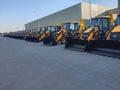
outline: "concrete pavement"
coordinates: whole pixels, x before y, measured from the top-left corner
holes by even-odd
[[[0,37],[0,90],[120,90],[120,59],[109,57],[97,55],[85,53],[83,52],[78,52],[64,49],[64,45],[60,45],[53,47],[47,46],[43,46],[42,43],[33,43],[22,40],[20,40],[4,37]]]

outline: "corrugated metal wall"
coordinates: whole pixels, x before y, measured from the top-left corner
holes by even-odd
[[[89,4],[87,3],[80,3],[78,4],[63,10],[50,15],[34,21],[27,24],[25,26],[26,29],[33,29],[37,28],[41,26],[43,26],[43,27],[48,25],[51,24],[56,24],[60,25],[62,21],[63,22],[75,21],[79,22],[80,18],[85,19],[85,22],[88,26],[89,20],[87,19],[90,19],[89,6]],[[92,4],[91,7],[92,17],[94,17],[101,14],[103,15],[104,13],[104,15],[108,13],[106,11],[112,8],[104,6],[103,6]]]
[[[90,4],[86,3],[81,3],[81,9],[82,13],[81,14],[81,18],[86,19],[86,22],[85,22],[87,26],[89,24],[88,19],[90,19],[90,10],[91,12],[91,18],[93,18],[97,16],[101,16],[106,15],[109,13],[107,11],[111,9],[112,8],[104,6],[93,4],[91,4],[91,5],[91,9],[89,8],[90,6],[89,7]]]
[[[46,26],[50,24],[61,24],[61,22],[75,21],[79,21],[79,19],[81,16],[80,17],[81,13],[80,15],[81,11],[81,8],[80,10],[81,6],[82,5],[78,4],[74,6],[63,10],[56,13],[50,15],[42,18],[40,19],[39,19],[41,26]]]
[[[113,14],[120,13],[120,0],[118,0],[118,8],[113,9],[109,10],[109,14]]]
[[[36,27],[37,24],[35,24],[39,22],[40,26],[44,26],[43,27],[48,25],[51,24],[56,24],[60,25],[62,21],[63,22],[74,21],[79,21],[79,20],[81,16],[80,17],[81,13],[80,15],[81,11],[80,7],[81,9],[81,4],[76,4],[78,5],[75,5],[71,7],[65,9],[61,11],[55,13],[42,18],[37,20],[38,21],[34,21],[29,23],[25,25],[26,29],[37,28],[37,25]]]

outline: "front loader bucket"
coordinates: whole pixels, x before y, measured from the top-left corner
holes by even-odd
[[[31,36],[27,37],[27,41],[31,41],[31,37],[29,37]]]
[[[31,37],[31,40],[29,41],[33,42],[37,42],[37,38],[35,37]]]
[[[57,43],[54,38],[50,36],[51,37],[46,37],[43,42],[44,45],[55,46],[57,45]]]
[[[40,42],[42,41],[38,39],[41,37],[37,37],[35,42]]]
[[[120,42],[119,41],[111,40],[94,40],[90,42],[89,48],[88,52],[92,53],[97,54],[108,56],[118,58],[120,58]]]
[[[31,36],[29,36],[27,40],[31,42],[35,42],[36,40],[36,38]]]
[[[15,36],[12,38],[20,39],[24,39],[24,36]]]
[[[25,40],[29,41],[29,37],[25,37]]]
[[[87,51],[89,44],[90,43],[86,40],[75,39],[73,38],[67,37],[66,39],[65,48],[68,49],[80,51],[84,51],[82,52]]]

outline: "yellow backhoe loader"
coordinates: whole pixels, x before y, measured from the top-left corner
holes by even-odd
[[[112,57],[120,58],[120,15],[119,13],[115,22],[115,26],[111,29],[112,30],[107,33],[105,34],[107,34],[105,40],[94,40],[90,42],[88,52],[96,54],[106,55]]]
[[[47,27],[42,27],[40,33],[39,31],[39,35],[37,39],[38,42],[43,41],[44,38],[47,31]]]
[[[41,28],[39,29],[38,29],[34,35],[33,40],[35,42],[39,42],[39,39],[42,35],[45,30],[41,30],[43,29]]]
[[[29,36],[33,35],[32,34],[32,30],[27,30],[27,32],[24,36],[24,37],[25,40],[29,40]]]
[[[34,41],[34,38],[37,32],[37,29],[31,29],[33,30],[29,30],[28,33],[27,32],[24,36],[24,39],[30,41]]]
[[[34,30],[34,31],[30,37],[30,41],[37,42],[39,42],[39,38],[45,33],[46,29],[46,27],[45,27],[38,29]]]
[[[47,37],[48,37],[52,34],[60,30],[60,26],[56,25],[50,25],[46,27],[46,29],[41,35],[38,39],[38,41],[42,41]]]
[[[36,37],[38,33],[38,31],[39,30],[35,29],[33,30],[32,31],[31,37],[30,35],[29,37],[30,41],[35,42],[36,42],[37,37]]]
[[[69,36],[73,37],[75,35],[77,38],[77,35],[79,27],[79,23],[77,22],[63,22],[65,23],[61,23],[61,30],[50,35],[49,37],[45,38],[44,43],[44,45],[49,45],[53,46],[58,44],[57,43],[61,42],[59,43],[64,44],[65,44],[67,36],[68,37]],[[76,32],[76,33],[75,34],[75,32]]]
[[[79,34],[79,36],[80,34],[79,39],[69,38],[68,37],[65,45],[65,48],[77,50],[82,51],[87,51],[89,47],[89,42],[93,40],[97,40],[95,39],[100,40],[105,39],[106,33],[110,31],[111,29],[111,25],[113,22],[113,18],[110,16],[102,16],[95,18],[91,19],[90,27],[86,29],[85,30],[80,32]]]
[[[38,31],[38,29],[30,30],[29,30],[25,36],[24,35],[24,39],[30,41],[39,42],[40,40],[38,39],[42,37],[41,36],[45,33],[47,28],[45,27],[40,28]]]

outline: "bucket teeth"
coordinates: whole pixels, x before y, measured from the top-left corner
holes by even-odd
[[[46,37],[43,42],[44,45],[54,46],[58,44],[57,43],[53,37]]]
[[[90,43],[88,52],[96,54],[99,54],[112,57],[120,58],[120,42],[119,41],[111,40],[93,40],[95,41],[91,41]]]
[[[88,45],[88,41],[84,40],[76,39],[68,37],[66,40],[65,47],[66,49],[70,49],[80,51],[87,51]]]
[[[75,39],[73,38],[68,37],[66,40],[65,47],[67,49],[69,49],[73,50],[82,51],[90,53],[98,54],[112,57],[119,58],[120,58],[120,42],[119,41],[111,40],[94,40],[89,42],[86,40]]]

